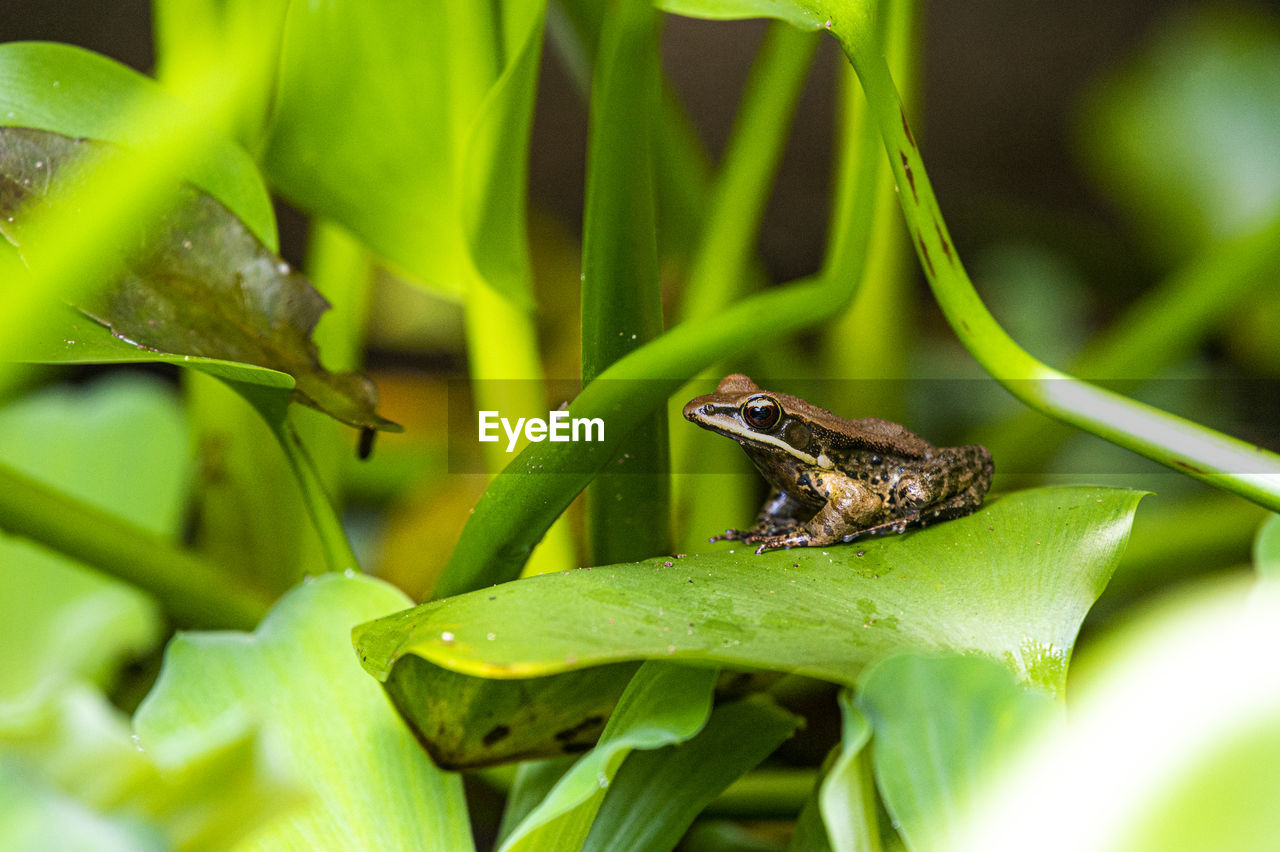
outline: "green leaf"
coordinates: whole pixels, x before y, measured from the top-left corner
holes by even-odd
[[[1131,212],[1153,248],[1164,256],[1182,257],[1209,242],[1243,235],[1274,220],[1280,209],[1280,169],[1273,154],[1280,146],[1280,125],[1273,119],[1280,109],[1280,90],[1275,69],[1280,61],[1280,31],[1272,17],[1242,9],[1218,9],[1177,16],[1160,28],[1140,53],[1099,85],[1088,100],[1082,137],[1086,154],[1100,180]]]
[[[1005,771],[971,814],[960,849],[1120,849],[1144,852],[1173,848],[1264,849],[1280,831],[1280,813],[1273,805],[1280,793],[1280,776],[1274,771],[1280,752],[1280,658],[1269,651],[1280,644],[1280,599],[1273,588],[1234,580],[1172,596],[1093,645],[1073,678],[1071,707],[1066,724],[1035,744]]]
[[[909,648],[976,652],[1004,662],[1022,680],[1059,691],[1079,623],[1108,580],[1125,543],[1141,492],[1093,487],[1062,487],[1016,492],[989,501],[978,513],[903,536],[823,548],[806,548],[755,555],[750,549],[579,570],[529,578],[427,604],[359,627],[354,634],[367,670],[383,680],[404,655],[416,655],[445,668],[483,677],[528,678],[625,660],[662,659],[789,671],[851,684],[866,665],[893,652]]]
[[[717,706],[698,735],[680,744],[629,755],[610,787],[603,803],[582,850],[652,850],[656,852],[673,849],[700,811],[731,783],[762,760],[793,734],[803,720],[759,696]]]
[[[96,139],[128,147],[148,141],[136,135],[143,129],[120,118],[142,101],[153,101],[176,114],[188,108],[149,78],[109,58],[78,47],[58,43],[10,42],[0,44],[0,126],[36,128],[73,138]],[[278,248],[274,213],[269,196],[254,163],[242,149],[228,141],[215,142],[212,157],[194,164],[182,178],[217,199],[272,251]]]
[[[1023,745],[1055,719],[1053,699],[1043,693],[1018,684],[1008,669],[980,657],[902,655],[882,661],[864,675],[857,701],[873,728],[875,776],[888,810],[907,844],[916,849],[953,848],[972,800],[989,776]]]
[[[597,747],[586,754],[564,775],[538,807],[531,812],[502,844],[501,852],[525,850],[580,849],[588,834],[593,819],[620,765],[633,749],[656,749],[692,738],[705,724],[711,709],[711,697],[716,675],[716,670],[649,663],[642,667],[624,693]]]
[[[138,237],[137,245],[122,249],[127,270],[123,276],[76,307],[110,328],[115,336],[152,350],[253,364],[290,374],[296,382],[297,399],[352,425],[373,429],[390,425],[375,414],[376,392],[368,379],[356,373],[330,373],[321,366],[311,333],[328,304],[309,282],[264,247],[226,208],[209,196],[184,186],[160,229]],[[92,149],[94,144],[43,131],[0,127],[0,233],[21,248],[26,217],[55,196],[61,185],[76,180],[74,163]]]
[[[82,390],[54,388],[0,409],[0,462],[152,532],[172,537],[180,525],[184,491],[190,468],[184,423],[178,401],[163,385],[134,375],[106,379]],[[30,542],[0,534],[0,648],[4,648],[4,664],[0,666],[0,727],[31,718],[65,682],[82,678],[102,684],[111,684],[119,665],[128,658],[146,652],[160,640],[160,616],[153,602],[140,592]]]
[[[448,769],[474,768],[514,761],[579,753],[594,745],[622,691],[636,671],[636,664],[622,664],[528,680],[497,681],[460,675],[413,657],[394,669],[386,684],[386,692],[438,766]]]
[[[470,849],[472,845],[460,778],[434,768],[378,687],[362,673],[349,648],[350,625],[404,605],[408,600],[394,588],[372,579],[332,574],[302,584],[280,600],[255,633],[186,633],[170,642],[160,677],[133,720],[142,749],[163,761],[218,737],[232,720],[247,719],[261,730],[266,741],[313,798],[307,807],[269,825],[254,836],[256,849]]]
[[[527,145],[540,52],[543,3],[537,0],[476,7],[397,0],[372,6],[346,0],[290,6],[284,29],[279,87],[265,153],[265,167],[280,190],[298,206],[344,225],[374,250],[442,293],[460,296],[479,275],[510,299],[526,305],[530,302],[527,250],[524,230]]]
[[[1270,514],[1258,530],[1253,545],[1253,560],[1255,569],[1261,578],[1273,580],[1280,579],[1280,515]]]
[[[781,19],[803,30],[815,30],[823,28],[827,21],[833,4],[820,2],[816,0],[656,0],[655,5],[667,12],[684,16],[718,20],[730,20],[767,17]]]
[[[875,785],[870,772],[868,744],[872,733],[870,722],[855,702],[852,691],[842,689],[838,698],[842,720],[842,737],[838,755],[820,785],[818,798],[822,822],[834,852],[869,852],[880,849],[879,827],[877,818]]]

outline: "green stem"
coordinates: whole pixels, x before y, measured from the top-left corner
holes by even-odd
[[[276,421],[268,420],[297,479],[306,508],[314,524],[321,543],[328,571],[361,570],[315,461],[303,442],[290,416],[286,415],[283,419]]]
[[[900,421],[905,415],[905,379],[911,370],[902,353],[910,351],[916,332],[913,306],[914,266],[906,251],[902,221],[895,213],[897,202],[893,177],[882,157],[875,157],[876,172],[860,177],[848,175],[860,165],[846,154],[837,162],[837,211],[851,206],[840,202],[840,193],[874,191],[876,213],[869,240],[857,261],[864,265],[863,285],[845,313],[823,329],[822,374],[831,379],[858,380],[856,396],[862,413]],[[889,9],[882,6],[881,28],[891,67],[909,92],[917,75],[917,4],[912,0],[896,0]],[[839,78],[840,139],[861,139],[870,136],[870,143],[878,150],[881,145],[860,86],[851,67],[843,62]],[[854,262],[850,248],[839,244],[832,253],[832,264],[844,265]],[[834,233],[845,234],[845,229],[836,226]]]
[[[592,87],[582,258],[581,317],[581,373],[587,383],[618,358],[661,335],[663,325],[654,200],[654,121],[660,96],[658,36],[658,14],[649,0],[617,0],[606,5]],[[655,412],[626,442],[616,464],[599,476],[588,495],[588,539],[592,565],[636,560],[663,551],[669,543],[669,470],[666,412]]]
[[[991,316],[966,274],[950,238],[886,62],[879,51],[868,15],[853,6],[847,17],[833,18],[830,26],[862,82],[899,187],[899,198],[913,242],[936,300],[960,340],[985,369],[1014,396],[1039,411],[1199,479],[1280,511],[1280,456],[1047,367],[1018,346]]]
[[[152,594],[179,625],[226,628],[252,628],[271,604],[263,595],[242,585],[216,567],[158,535],[0,465],[0,527],[11,534],[26,537],[133,584]]]

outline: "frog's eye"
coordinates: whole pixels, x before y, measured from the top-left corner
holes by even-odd
[[[781,413],[777,402],[768,396],[756,396],[746,401],[741,408],[741,413],[745,421],[751,428],[766,431],[771,430],[778,425],[781,418]]]

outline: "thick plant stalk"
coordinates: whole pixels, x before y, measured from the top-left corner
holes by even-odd
[[[251,589],[195,553],[182,549],[161,536],[25,476],[0,465],[0,530],[30,539],[133,584],[153,595],[180,626],[251,629],[266,611],[270,602],[258,590]]]

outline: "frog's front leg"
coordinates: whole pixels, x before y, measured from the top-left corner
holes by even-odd
[[[800,527],[802,518],[812,510],[788,493],[774,488],[759,511],[755,524],[749,530],[728,529],[724,534],[713,537],[709,541],[734,540],[752,541],[788,533],[796,530]]]
[[[822,485],[828,496],[828,502],[807,522],[788,532],[747,540],[759,544],[756,554],[775,549],[806,546],[822,546],[842,542],[845,536],[873,524],[883,516],[883,503],[882,498],[861,482],[841,473],[824,473]]]

